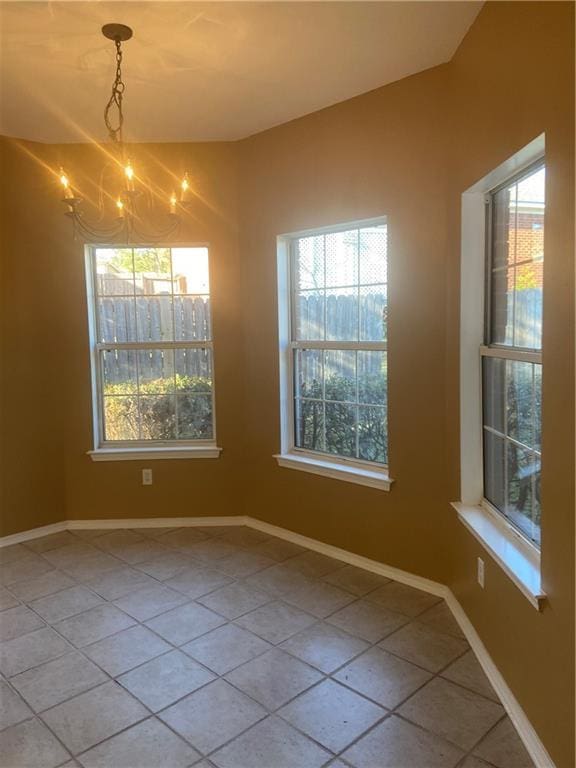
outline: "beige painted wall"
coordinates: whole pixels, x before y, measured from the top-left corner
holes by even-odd
[[[573,78],[572,4],[566,3],[497,3],[487,3],[451,64],[444,65],[235,144],[138,146],[140,160],[193,171],[201,193],[182,238],[211,242],[218,434],[224,453],[218,461],[155,461],[153,487],[140,486],[141,462],[93,464],[85,454],[91,446],[88,342],[82,248],[72,243],[54,186],[46,171],[10,144],[4,152],[2,193],[3,309],[5,391],[2,532],[7,534],[63,519],[245,513],[451,585],[560,768],[573,768],[573,573],[574,511],[572,418],[573,342]],[[544,362],[543,575],[550,605],[539,615],[487,557],[487,587],[482,593],[474,583],[474,562],[480,548],[458,522],[448,502],[458,496],[458,278],[459,196],[463,190],[543,130],[547,131],[548,181]],[[390,471],[396,481],[390,494],[277,467],[271,455],[279,449],[277,324],[275,239],[279,233],[385,214],[390,218]],[[95,177],[98,156],[91,147],[24,145],[52,165],[61,160]]]

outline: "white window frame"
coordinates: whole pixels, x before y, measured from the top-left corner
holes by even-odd
[[[294,286],[293,263],[293,248],[295,241],[302,237],[330,234],[359,228],[387,224],[387,218],[383,216],[376,218],[344,223],[284,234],[277,237],[279,345],[280,399],[280,424],[281,442],[280,453],[274,456],[279,466],[379,489],[389,491],[394,481],[389,477],[387,465],[343,457],[318,451],[311,451],[295,446],[294,421],[294,349],[374,350],[387,352],[387,342],[303,341],[294,340],[292,330]]]
[[[461,235],[460,312],[460,460],[461,500],[452,503],[461,521],[536,608],[540,609],[545,596],[541,586],[540,551],[514,526],[484,498],[482,388],[482,357],[495,356],[541,363],[541,352],[485,345],[486,257],[489,233],[486,223],[486,195],[545,158],[545,137],[543,133],[465,191],[461,199],[462,227]]]
[[[93,449],[87,452],[93,461],[119,461],[149,459],[219,458],[221,450],[216,444],[216,420],[214,370],[214,348],[212,331],[210,340],[161,342],[100,342],[98,338],[98,329],[96,285],[96,249],[127,248],[207,248],[210,266],[210,249],[208,243],[181,243],[161,244],[133,243],[127,244],[91,243],[84,246],[86,283],[88,308],[88,325],[91,367]],[[213,438],[206,440],[146,440],[114,441],[105,439],[102,377],[101,366],[101,352],[112,349],[125,350],[152,349],[210,349],[212,369],[212,412]],[[210,284],[210,297],[212,297],[212,288]]]

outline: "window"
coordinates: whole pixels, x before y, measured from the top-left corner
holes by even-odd
[[[492,191],[487,197],[488,250],[485,313],[486,339],[480,351],[482,362],[482,377],[484,476],[484,498],[536,545],[540,544],[541,395],[542,367],[541,360],[545,190],[545,168],[541,161]]]
[[[118,247],[90,247],[87,252],[89,295],[92,305],[91,329],[95,416],[96,450],[113,449],[207,447],[215,445],[212,339],[208,259],[208,249],[204,247]]]
[[[388,462],[387,408],[387,227],[383,219],[378,221],[289,236],[282,239],[285,253],[287,281],[281,284],[280,304],[287,308],[281,340],[284,352],[283,393],[283,452],[383,473]]]

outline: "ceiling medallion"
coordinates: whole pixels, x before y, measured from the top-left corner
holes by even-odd
[[[98,187],[98,220],[94,223],[89,223],[82,210],[83,199],[67,173],[61,166],[58,176],[64,192],[63,201],[67,207],[66,215],[72,219],[75,233],[101,243],[120,241],[124,243],[150,243],[163,241],[176,233],[180,222],[180,210],[189,203],[190,184],[187,172],[180,181],[178,196],[174,190],[164,205],[156,204],[157,195],[146,181],[138,176],[123,141],[123,101],[125,85],[122,79],[122,43],[130,39],[134,32],[126,25],[113,23],[102,26],[102,34],[114,42],[116,50],[116,72],[111,95],[104,111],[104,121],[113,145],[111,159],[102,170]],[[165,220],[161,226],[151,225],[158,220],[158,214]]]

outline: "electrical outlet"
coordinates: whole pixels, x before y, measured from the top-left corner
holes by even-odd
[[[483,560],[479,556],[477,559],[477,580],[479,585],[484,589],[485,579],[485,565]]]
[[[142,484],[145,485],[152,485],[153,481],[152,469],[143,469],[142,472]]]

